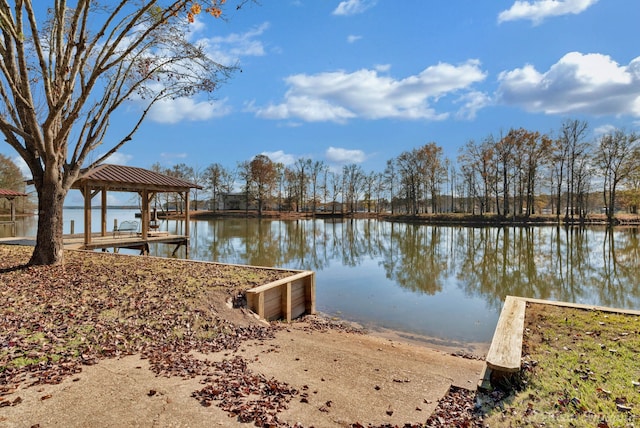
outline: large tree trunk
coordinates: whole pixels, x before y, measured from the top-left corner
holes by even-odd
[[[45,178],[40,190],[38,188],[38,225],[37,230],[36,245],[29,263],[31,265],[54,265],[63,263],[63,205],[66,194],[66,192],[58,181]]]

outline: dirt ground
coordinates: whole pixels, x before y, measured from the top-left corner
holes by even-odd
[[[474,390],[483,374],[484,361],[453,356],[455,350],[482,356],[487,351],[478,346],[468,349],[436,349],[412,338],[404,338],[387,331],[383,337],[359,333],[339,322],[318,316],[311,316],[302,321],[275,325],[275,337],[257,335],[255,339],[239,338],[239,346],[218,349],[237,349],[208,354],[167,352],[164,357],[172,368],[167,376],[157,376],[151,361],[138,354],[117,358],[91,358],[92,365],[77,365],[82,371],[67,376],[58,384],[43,383],[28,387],[29,380],[17,383],[17,389],[0,397],[0,427],[247,427],[255,424],[242,422],[221,407],[223,403],[219,399],[194,398],[194,393],[210,388],[209,392],[230,386],[231,394],[240,393],[243,399],[274,409],[281,426],[346,427],[356,423],[365,426],[389,426],[424,423],[452,385]],[[12,286],[2,294],[11,310],[6,312],[8,318],[23,319],[16,313],[24,313],[24,324],[43,315],[32,313],[37,306],[29,306],[29,294],[48,290],[47,302],[58,311],[75,312],[74,317],[64,318],[70,323],[92,318],[90,311],[80,316],[81,310],[87,308],[73,304],[65,294],[72,286],[57,287],[63,268],[7,271],[2,279]],[[117,272],[131,270],[126,263],[135,263],[140,276],[142,263],[153,263],[153,259],[69,253],[66,273],[80,269],[77,265],[91,258],[91,271],[85,270],[76,287],[84,292],[98,289],[101,278],[107,283],[118,281]],[[205,307],[228,326],[257,327],[266,323],[244,308],[233,308],[230,293],[212,286],[212,291],[200,296],[194,308]],[[147,288],[144,279],[136,290],[152,290],[162,297],[166,291],[173,299],[162,312],[139,312],[139,319],[151,322],[157,317],[170,318],[182,313],[178,284],[170,282],[165,291],[161,282]],[[189,367],[198,366],[188,359],[201,360],[210,373],[190,374]],[[187,275],[179,261],[160,261],[156,263],[172,263],[172,275]],[[131,290],[124,296],[140,302],[154,303],[153,296],[140,297]],[[188,264],[189,273],[194,275],[201,269],[211,269],[206,263]],[[118,267],[101,276],[97,264],[105,262]],[[122,333],[134,337],[141,329],[126,330],[117,325]],[[235,360],[239,365],[228,370],[222,365]],[[159,342],[153,355],[170,345]],[[127,299],[110,302],[126,307]],[[232,330],[231,334],[245,334],[240,330]],[[162,270],[149,270],[157,276]],[[169,310],[173,304],[178,312]],[[263,389],[250,389],[256,385]]]
[[[295,395],[279,418],[293,425],[296,421],[306,427],[343,427],[357,422],[365,425],[402,424],[424,422],[451,385],[474,389],[481,376],[484,365],[482,361],[453,356],[449,353],[379,337],[333,330],[320,331],[311,329],[304,323],[294,323],[288,328],[278,332],[275,339],[249,342],[239,351],[195,356],[212,360],[232,359],[236,353],[250,360],[250,369],[269,378],[274,378],[306,393],[306,401]],[[187,379],[159,377],[150,371],[148,362],[136,355],[118,359],[108,359],[84,368],[81,373],[57,385],[43,385],[18,390],[6,400],[13,401],[20,396],[21,402],[14,406],[0,408],[0,426],[13,427],[208,427],[213,426],[244,427],[253,425],[239,422],[215,405],[205,407],[192,397],[193,392],[202,388],[201,377]]]

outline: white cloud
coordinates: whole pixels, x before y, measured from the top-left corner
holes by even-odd
[[[352,150],[341,148],[329,147],[326,151],[325,155],[328,160],[332,162],[348,164],[353,163],[361,163],[365,161],[366,157],[365,153],[361,150],[356,149]]]
[[[334,15],[339,15],[344,16],[353,15],[361,13],[374,6],[375,6],[376,2],[375,0],[347,0],[339,2],[339,4],[333,12]]]
[[[579,14],[594,4],[599,0],[543,0],[525,1],[517,0],[509,9],[501,12],[498,17],[498,22],[501,23],[506,21],[523,20],[531,20],[536,25],[540,23],[545,19],[549,17],[559,16],[569,14]]]
[[[377,70],[363,69],[350,73],[344,71],[326,72],[313,75],[301,74],[289,76],[285,80],[289,87],[282,103],[255,109],[257,116],[272,119],[284,119],[297,118],[308,122],[330,121],[342,123],[355,118],[374,120],[379,119],[442,120],[448,117],[448,113],[437,113],[429,102],[437,102],[443,97],[450,94],[471,91],[470,86],[485,79],[486,73],[482,71],[478,60],[470,60],[458,66],[442,63],[427,68],[420,73],[399,80],[386,76],[380,76]]]
[[[269,157],[273,162],[280,163],[284,164],[286,166],[294,164],[297,158],[296,155],[288,154],[281,150],[273,152],[262,152],[261,154]]]
[[[194,98],[183,97],[175,99],[166,98],[154,104],[149,113],[149,120],[161,123],[175,124],[184,121],[202,121],[225,116],[231,112],[231,108],[226,104],[228,99],[212,101],[198,101]],[[265,55],[264,45],[258,38],[270,27],[266,22],[244,33],[233,33],[223,37],[201,38],[193,42],[203,47],[211,59],[221,64],[230,65],[239,64],[241,57]],[[192,36],[204,32],[204,25],[196,20],[197,25],[192,29]],[[133,95],[131,99],[143,108],[147,105],[145,101]],[[150,84],[150,89],[161,90],[161,85]]]
[[[476,91],[472,91],[465,94],[456,101],[463,104],[456,114],[456,118],[470,120],[475,119],[477,112],[491,103],[491,101],[487,94]]]
[[[265,46],[259,37],[263,35],[270,26],[268,21],[243,33],[234,33],[224,36],[218,36],[210,38],[203,38],[197,41],[199,45],[203,46],[208,55],[217,62],[231,65],[239,62],[242,57],[255,56],[264,56],[266,52]]]
[[[576,51],[567,54],[545,72],[539,72],[531,65],[500,73],[499,78],[498,101],[505,104],[518,105],[531,112],[543,112],[549,114],[585,113],[597,115],[620,115],[629,114],[636,117],[640,116],[640,57],[634,59],[626,66],[621,66],[608,56],[600,54],[583,54]]]
[[[347,38],[347,42],[350,43],[354,43],[359,40],[362,39],[362,36],[356,35],[348,35]]]
[[[613,125],[609,124],[605,124],[595,128],[593,132],[595,136],[599,138],[600,137],[604,135],[612,134],[617,128]]]
[[[201,20],[201,15],[196,15],[194,22],[190,23],[188,27],[188,32],[189,38],[192,42],[196,35],[205,31],[207,27],[205,21],[206,20],[209,19],[209,16],[205,16],[205,20],[202,19]]]
[[[230,113],[231,109],[226,103],[226,99],[221,101],[205,101],[197,102],[192,98],[179,98],[175,99],[165,99],[157,102],[151,109],[149,113],[149,119],[156,122],[174,124],[184,120],[189,121],[201,121],[224,116]]]
[[[126,154],[118,152],[116,152],[108,157],[105,161],[104,163],[114,164],[121,165],[127,165],[129,161],[133,158],[133,156]],[[97,156],[99,157],[98,158],[102,156],[102,154]]]

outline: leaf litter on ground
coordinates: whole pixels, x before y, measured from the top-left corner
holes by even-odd
[[[263,427],[297,427],[279,419],[278,414],[294,396],[305,397],[299,391],[285,383],[252,372],[241,356],[215,363],[193,357],[192,351],[203,353],[238,350],[246,341],[271,339],[279,328],[288,328],[278,323],[234,323],[218,315],[221,302],[229,300],[242,306],[245,290],[291,275],[288,271],[167,259],[74,251],[66,251],[64,265],[27,267],[32,247],[0,245],[0,407],[20,405],[21,397],[7,399],[20,388],[43,384],[56,384],[81,372],[82,366],[95,364],[101,359],[137,354],[149,360],[151,369],[156,375],[189,378],[203,376],[203,388],[191,394],[204,406],[215,404],[239,419]],[[454,388],[439,402],[435,413],[427,421],[425,426],[480,427],[482,419],[474,409],[475,393]],[[348,324],[320,317],[306,317],[306,328],[315,331],[337,329],[351,333],[362,332]]]

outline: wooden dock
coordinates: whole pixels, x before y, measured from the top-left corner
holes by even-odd
[[[172,235],[165,232],[149,232],[146,238],[143,238],[140,233],[130,234],[122,234],[115,236],[110,235],[104,236],[98,233],[92,234],[90,243],[86,244],[84,234],[64,235],[64,246],[66,249],[87,250],[99,250],[108,251],[110,248],[113,252],[117,252],[121,249],[128,249],[139,250],[141,254],[149,254],[149,244],[164,244],[175,245],[174,254],[180,246],[184,245],[188,248],[189,238],[183,235]]]

